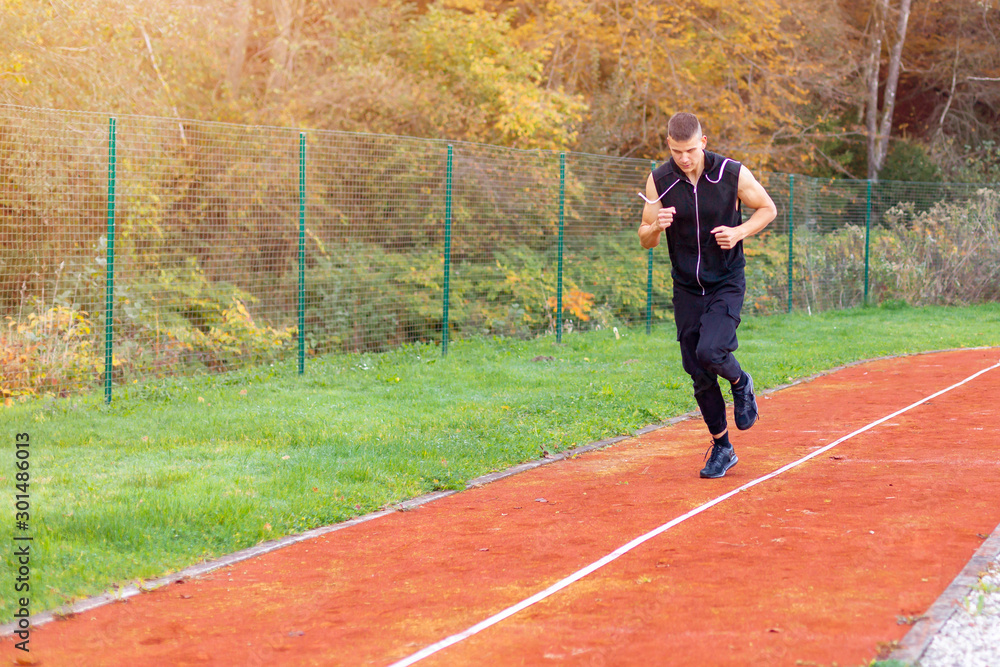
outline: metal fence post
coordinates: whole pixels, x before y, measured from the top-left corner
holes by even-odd
[[[105,334],[105,375],[104,380],[105,402],[110,405],[112,398],[113,347],[114,278],[115,213],[116,167],[116,118],[109,117],[108,169],[107,218],[106,275]]]
[[[299,232],[298,255],[298,375],[304,374],[305,340],[304,336],[305,316],[305,228],[306,206],[306,132],[300,132],[299,139]]]
[[[788,294],[787,312],[791,313],[793,306],[793,257],[794,221],[794,174],[789,174],[789,199],[788,222],[788,236],[789,240],[788,251],[788,266],[787,270]]]
[[[866,210],[865,251],[864,278],[864,304],[869,305],[869,277],[870,255],[871,207],[872,209],[872,180],[867,180],[867,197]]]
[[[652,305],[653,279],[653,248],[647,250],[647,291],[646,314],[646,333],[651,335]],[[651,161],[651,173],[655,170],[657,165],[656,161]]]
[[[449,144],[447,154],[446,179],[445,226],[444,255],[443,303],[442,352],[442,356],[447,356],[449,335],[449,298],[452,212],[453,153],[453,146]]]
[[[560,152],[560,177],[559,210],[558,247],[557,274],[556,331],[556,342],[561,343],[563,326],[562,321],[563,307],[562,303],[563,291],[563,266],[564,244],[564,215],[565,193],[565,166],[566,156],[565,152]]]

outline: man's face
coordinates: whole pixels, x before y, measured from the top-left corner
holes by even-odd
[[[699,133],[690,139],[683,141],[678,141],[668,136],[667,141],[671,154],[675,162],[684,173],[689,175],[698,171],[702,167],[704,160],[704,150],[707,144],[707,138]]]

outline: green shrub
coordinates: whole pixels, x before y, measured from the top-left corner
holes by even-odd
[[[116,381],[199,370],[218,371],[276,360],[295,350],[297,274],[290,270],[257,281],[258,294],[207,277],[193,256],[182,265],[124,274],[115,284],[115,331],[113,365]],[[443,339],[444,261],[439,246],[397,251],[374,242],[357,241],[328,247],[317,240],[310,248],[305,275],[305,339],[311,356],[335,351],[380,352],[410,343],[434,343]],[[911,305],[964,304],[1000,299],[1000,192],[983,188],[964,201],[895,205],[869,231],[869,292],[871,303],[894,301]],[[8,316],[0,350],[6,369],[3,395],[76,391],[100,382],[103,371],[102,318],[102,266],[76,267],[46,303],[38,299],[23,304],[16,316]],[[558,248],[532,240],[473,253],[455,253],[450,264],[449,327],[452,337],[480,335],[524,338],[554,332],[557,322]],[[641,324],[646,318],[648,253],[640,247],[634,231],[616,229],[565,245],[563,257],[563,327],[569,331]],[[859,306],[864,300],[866,229],[859,225],[825,226],[804,224],[795,226],[792,289],[795,305],[813,311]],[[768,230],[746,244],[748,289],[745,310],[750,315],[785,311],[788,299],[788,235]],[[652,313],[655,322],[670,320],[671,278],[665,247],[653,250]],[[47,341],[39,331],[58,332]]]
[[[873,236],[872,249],[872,291],[876,300],[900,299],[912,305],[946,305],[975,303],[1000,300],[1000,191],[982,188],[965,202],[939,202],[926,211],[918,211],[910,204],[901,204],[887,211],[885,228],[879,228]]]

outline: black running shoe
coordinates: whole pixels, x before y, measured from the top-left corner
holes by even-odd
[[[700,471],[700,478],[720,478],[724,476],[728,470],[739,461],[732,446],[728,447],[717,444],[713,439],[710,451],[705,453],[709,463]]]
[[[734,417],[736,426],[740,430],[746,430],[752,427],[758,418],[758,408],[753,389],[753,378],[745,370],[739,387],[732,387],[734,406]]]

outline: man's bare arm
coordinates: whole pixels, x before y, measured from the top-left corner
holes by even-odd
[[[658,199],[659,197],[652,174],[649,175],[646,186],[646,198],[652,201],[646,203],[643,210],[642,221],[638,231],[642,247],[649,249],[659,245],[661,233],[672,224],[673,216],[675,211],[674,207],[664,208]]]
[[[736,227],[729,227],[721,226],[711,230],[721,248],[729,250],[744,239],[760,232],[777,216],[777,209],[771,198],[763,187],[745,166],[741,166],[738,185],[738,196],[744,205],[755,210],[749,219]]]

